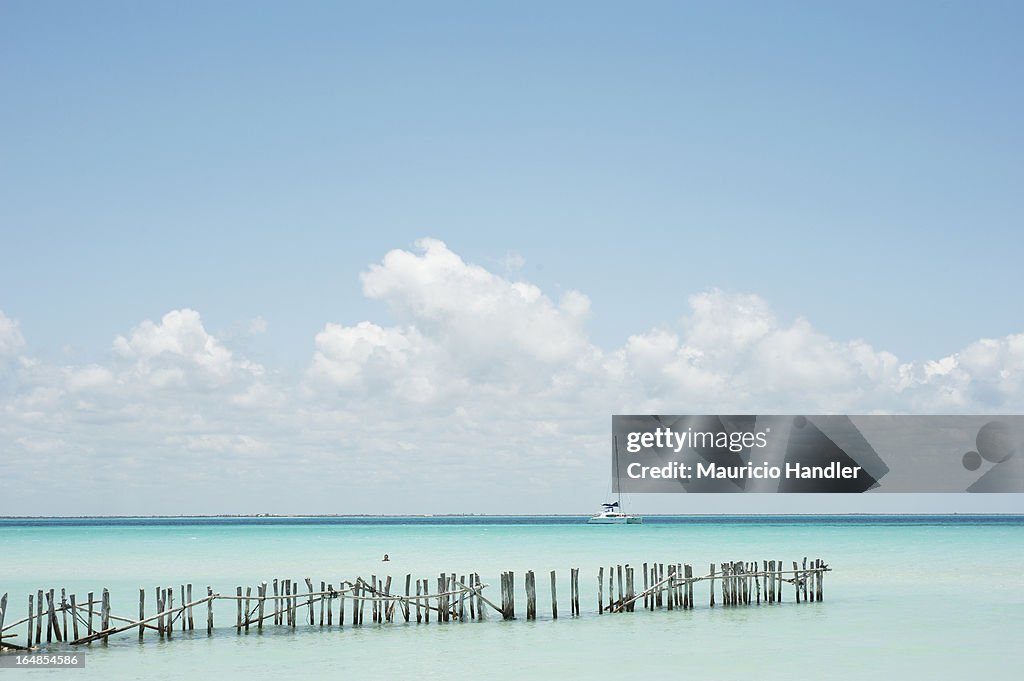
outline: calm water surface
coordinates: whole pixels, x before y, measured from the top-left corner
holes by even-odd
[[[520,620],[420,625],[404,623],[343,628],[271,628],[241,636],[234,634],[234,606],[220,602],[214,615],[220,629],[210,638],[205,633],[205,611],[196,615],[198,631],[162,643],[149,634],[142,645],[133,632],[87,648],[85,670],[0,671],[10,676],[62,674],[75,679],[175,679],[202,676],[258,681],[298,676],[451,679],[589,679],[643,675],[702,679],[881,678],[936,679],[1015,678],[1024,660],[1024,518],[1020,517],[772,517],[649,518],[643,526],[587,526],[581,518],[478,518],[63,519],[49,520],[0,519],[0,592],[9,592],[8,622],[25,616],[29,591],[60,586],[78,594],[110,588],[114,614],[138,613],[138,589],[145,586],[151,612],[153,587],[193,582],[196,595],[210,585],[222,594],[275,577],[333,581],[389,574],[404,585],[404,575],[435,578],[441,572],[479,572],[497,601],[500,572],[516,571]],[[825,602],[795,605],[789,591],[785,605],[709,609],[706,586],[698,584],[694,611],[596,615],[596,568],[614,563],[690,562],[701,575],[712,561],[823,557],[834,570],[825,580]],[[537,571],[540,619],[526,623],[522,572]],[[568,568],[581,567],[582,618],[568,618]],[[558,570],[561,618],[551,621],[546,574]],[[18,627],[16,642],[24,643],[24,627]]]

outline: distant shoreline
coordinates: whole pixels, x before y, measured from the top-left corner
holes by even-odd
[[[0,520],[27,520],[152,519],[246,519],[259,520],[263,519],[348,518],[370,519],[375,518],[397,519],[406,518],[577,518],[588,517],[591,513],[567,514],[467,514],[227,514],[205,515],[92,515],[70,516],[26,516],[0,515]],[[785,518],[797,517],[818,518],[869,518],[876,517],[883,518],[899,517],[918,518],[941,517],[1024,517],[1024,513],[970,513],[950,512],[944,513],[780,513],[765,514],[749,513],[740,514],[730,513],[708,514],[644,514],[645,518]]]

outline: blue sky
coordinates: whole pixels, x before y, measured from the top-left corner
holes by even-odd
[[[351,330],[363,321],[405,333],[373,336],[395,359],[395,343],[422,362],[434,356],[435,371],[450,370],[451,358],[480,339],[471,334],[447,346],[465,320],[427,311],[398,264],[378,294],[368,294],[364,277],[395,248],[427,258],[415,241],[432,236],[464,262],[501,279],[535,286],[557,312],[544,308],[539,318],[568,323],[567,347],[596,349],[605,363],[632,338],[697,317],[691,295],[716,309],[751,308],[742,296],[755,295],[781,330],[804,318],[817,334],[840,345],[859,340],[927,373],[926,364],[962,353],[980,339],[1010,339],[1021,333],[1024,11],[1018,3],[155,3],[10,2],[0,4],[0,312],[17,322],[20,338],[0,384],[0,393],[12,404],[48,385],[54,375],[99,365],[123,384],[115,337],[131,335],[147,319],[170,334],[163,315],[195,310],[202,329],[232,354],[230,366],[258,365],[295,406],[328,323]],[[809,408],[844,410],[1006,410],[1020,407],[1018,354],[1005,340],[994,361],[1010,380],[955,403],[919,396],[852,398],[849,390]],[[707,401],[652,379],[609,408],[798,407],[805,384],[752,387],[748,402]],[[106,417],[149,399],[138,392],[94,408]],[[154,357],[145,333],[132,343],[133,371]],[[245,417],[221,414],[225,436],[248,437]],[[362,367],[360,390],[374,391],[385,370]],[[128,435],[90,446],[91,458],[115,453]],[[31,441],[32,429],[11,417],[8,439]],[[589,302],[585,314],[560,305],[579,291]],[[86,436],[64,424],[58,442]],[[465,302],[463,287],[435,292]]]

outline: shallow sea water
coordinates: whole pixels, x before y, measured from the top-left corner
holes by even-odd
[[[197,597],[209,585],[224,595],[273,577],[333,581],[389,574],[401,585],[407,572],[435,583],[439,572],[480,573],[492,601],[500,600],[499,573],[515,570],[517,621],[501,622],[492,612],[484,622],[369,624],[343,628],[300,625],[294,630],[266,625],[262,633],[235,634],[233,603],[217,603],[215,635],[205,634],[205,607],[195,610],[197,631],[161,641],[149,632],[141,645],[135,631],[83,648],[87,667],[77,670],[0,670],[10,676],[68,675],[74,679],[175,679],[206,676],[221,679],[341,678],[508,679],[585,679],[634,677],[716,679],[1015,678],[1024,660],[1024,518],[937,517],[933,518],[865,517],[839,518],[803,517],[649,518],[643,526],[587,526],[582,518],[241,519],[42,521],[0,520],[0,592],[9,592],[8,622],[26,616],[28,594],[40,588],[65,587],[77,594],[111,588],[113,614],[130,616],[138,612],[138,588],[147,588],[147,611],[153,612],[153,587],[175,585],[191,581]],[[599,565],[689,562],[703,575],[711,561],[781,559],[787,564],[805,557],[822,557],[834,570],[825,577],[825,602],[795,605],[790,587],[784,604],[709,608],[707,584],[695,585],[696,609],[598,616],[596,578]],[[537,572],[539,620],[526,622],[523,573],[530,568]],[[581,567],[581,618],[569,617],[569,567]],[[558,570],[559,620],[551,620],[547,572]],[[13,641],[24,644],[25,626],[20,626]]]

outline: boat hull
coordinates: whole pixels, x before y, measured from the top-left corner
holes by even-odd
[[[642,517],[636,516],[603,516],[599,515],[590,517],[587,522],[588,524],[603,525],[615,525],[642,524]]]

